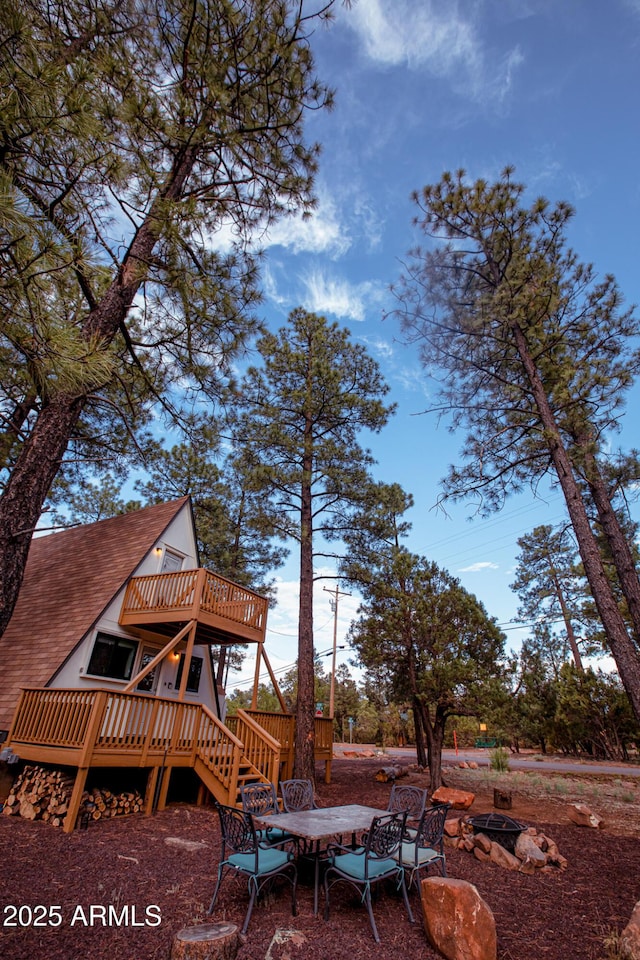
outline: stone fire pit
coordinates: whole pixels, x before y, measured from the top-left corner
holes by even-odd
[[[466,818],[467,822],[472,826],[474,834],[484,833],[493,842],[498,843],[513,854],[519,836],[527,826],[506,815],[494,813],[488,813]]]

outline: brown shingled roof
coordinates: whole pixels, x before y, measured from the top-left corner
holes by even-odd
[[[0,696],[0,729],[8,729],[22,686],[44,686],[96,622],[109,604],[189,498],[182,498],[32,540],[22,588],[11,620],[0,642],[1,671]]]

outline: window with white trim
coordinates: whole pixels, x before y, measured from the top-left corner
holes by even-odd
[[[138,648],[138,642],[128,638],[98,632],[96,637],[87,669],[87,674],[121,680],[130,680]]]

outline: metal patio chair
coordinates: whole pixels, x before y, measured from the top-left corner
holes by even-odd
[[[354,849],[337,843],[329,846],[330,861],[324,880],[325,904],[325,920],[329,920],[330,900],[330,890],[337,882],[346,882],[358,891],[367,909],[374,938],[379,944],[380,940],[372,909],[371,889],[374,885],[386,879],[392,879],[401,891],[410,922],[414,921],[407,893],[404,870],[394,856],[399,851],[406,820],[406,811],[374,817],[368,830],[365,846]]]
[[[442,876],[446,878],[446,862],[444,850],[444,827],[450,804],[444,802],[424,811],[414,837],[409,840],[403,840],[401,847],[394,853],[394,858],[409,876],[408,888],[410,889],[422,871],[426,871],[433,865],[438,865]]]
[[[286,813],[290,813],[318,809],[318,805],[316,801],[313,782],[309,779],[292,779],[279,782],[283,806]],[[319,842],[314,843],[298,839],[299,852],[303,855],[321,856],[322,852]]]
[[[286,812],[297,812],[305,810],[317,809],[318,805],[316,802],[313,783],[310,779],[292,779],[281,781],[280,788],[283,806]]]
[[[390,812],[407,812],[407,825],[404,836],[412,838],[415,834],[415,828],[420,821],[424,812],[428,795],[427,789],[411,785],[404,785],[393,783],[387,807]]]
[[[273,847],[266,848],[260,844],[250,814],[237,808],[216,803],[220,821],[222,844],[216,884],[208,913],[212,915],[224,875],[229,872],[246,876],[250,895],[248,908],[241,931],[244,935],[247,930],[255,902],[263,887],[275,877],[284,876],[292,884],[292,915],[297,916],[296,888],[297,884],[297,872],[292,852]]]
[[[241,786],[240,795],[243,810],[248,813],[260,816],[270,815],[275,817],[281,813],[275,788],[271,782],[257,782]],[[292,835],[274,825],[267,828],[257,829],[256,831],[260,844],[264,846],[280,846],[290,842],[294,843],[295,839]]]

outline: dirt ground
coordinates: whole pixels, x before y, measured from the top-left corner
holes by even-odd
[[[174,935],[182,927],[208,920],[205,912],[211,897],[219,854],[219,832],[216,811],[180,803],[149,819],[140,816],[103,821],[68,836],[44,823],[0,816],[0,955],[15,960],[168,960]],[[494,786],[508,787],[514,796],[510,815],[552,836],[569,862],[567,870],[535,877],[512,873],[458,850],[447,849],[447,874],[472,882],[496,915],[499,960],[607,960],[614,957],[610,943],[626,924],[640,895],[640,782],[618,777],[563,777],[546,773],[490,775],[487,771],[449,767],[443,772],[449,785],[472,790],[476,796],[470,814],[492,811]],[[298,915],[292,918],[288,889],[278,886],[257,904],[239,960],[369,960],[373,955],[389,960],[436,960],[422,928],[419,897],[411,894],[417,922],[409,925],[401,900],[391,888],[382,890],[373,904],[382,943],[375,946],[364,909],[345,887],[335,888],[329,922],[312,913],[312,887],[303,875],[299,884]],[[385,807],[391,784],[375,781],[379,758],[334,760],[331,785],[324,784],[318,767],[317,792],[321,805],[358,801]],[[242,923],[247,903],[246,885],[232,877],[225,881],[213,919]],[[566,813],[570,802],[584,802],[605,819],[604,830],[593,830],[572,825]],[[401,781],[426,785],[426,774],[413,770]]]

